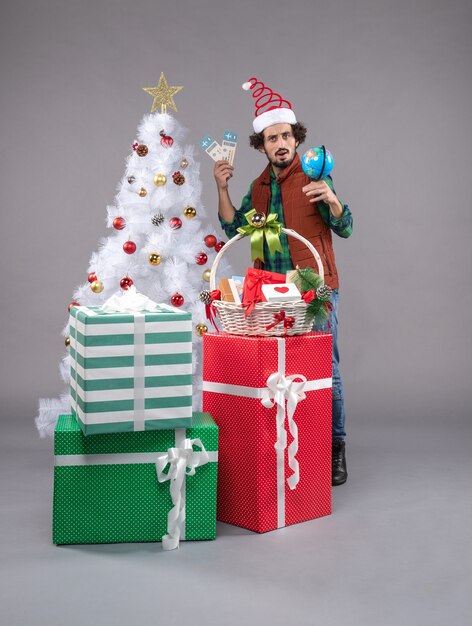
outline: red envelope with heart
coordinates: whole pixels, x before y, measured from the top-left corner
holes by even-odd
[[[262,292],[267,302],[284,302],[297,301],[301,299],[301,295],[298,289],[294,283],[286,283],[282,284],[262,285]]]

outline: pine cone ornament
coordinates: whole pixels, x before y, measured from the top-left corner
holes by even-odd
[[[211,295],[210,291],[206,290],[202,291],[201,291],[199,295],[199,299],[203,304],[208,305],[212,303]]]
[[[173,181],[176,185],[183,185],[185,182],[185,177],[179,170],[172,175]]]
[[[148,147],[144,144],[139,144],[136,149],[136,154],[137,152],[138,156],[143,157],[147,155],[148,153]]]
[[[164,221],[165,220],[164,216],[160,213],[156,214],[151,218],[151,220],[152,224],[156,226],[160,226]]]
[[[328,285],[321,285],[321,286],[317,288],[316,293],[317,298],[322,301],[330,301],[331,297],[332,290],[331,289]]]

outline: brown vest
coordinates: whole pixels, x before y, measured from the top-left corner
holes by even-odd
[[[287,169],[283,170],[278,178],[278,183],[281,189],[283,211],[286,228],[292,229],[308,240],[316,249],[320,255],[323,263],[325,278],[325,283],[333,289],[338,288],[338,277],[332,243],[331,229],[324,223],[315,203],[310,203],[308,198],[301,189],[311,181],[302,170],[300,158],[297,153],[294,160]],[[270,165],[268,165],[260,176],[254,181],[252,189],[252,203],[256,211],[267,215],[270,203]],[[313,267],[317,270],[315,259],[305,244],[292,237],[287,236],[292,264],[301,268],[308,267]]]

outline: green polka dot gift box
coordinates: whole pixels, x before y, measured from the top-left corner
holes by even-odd
[[[107,312],[101,307],[71,306],[69,322],[71,375],[70,391],[72,412],[77,418],[80,426],[85,434],[89,434],[174,428],[191,426],[192,412],[192,322],[190,313],[179,310],[169,305],[152,303],[152,310],[139,311]]]
[[[218,445],[218,429],[209,413],[194,413],[192,427],[174,429],[106,434],[99,434],[92,437],[84,436],[74,415],[60,415],[56,426],[54,441],[55,456],[53,514],[53,543],[58,544],[82,544],[128,542],[151,542],[162,541],[165,549],[178,548],[179,539],[194,540],[208,540],[216,538],[216,500]]]

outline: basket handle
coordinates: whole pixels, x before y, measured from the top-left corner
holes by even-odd
[[[318,274],[324,283],[324,270],[320,255],[314,246],[309,241],[292,229],[281,228],[281,232],[282,232],[299,240],[306,245],[314,257],[318,268]],[[216,287],[216,272],[223,254],[240,239],[241,239],[245,236],[238,234],[229,240],[221,249],[217,254],[213,262],[210,275],[210,290],[213,291]]]

